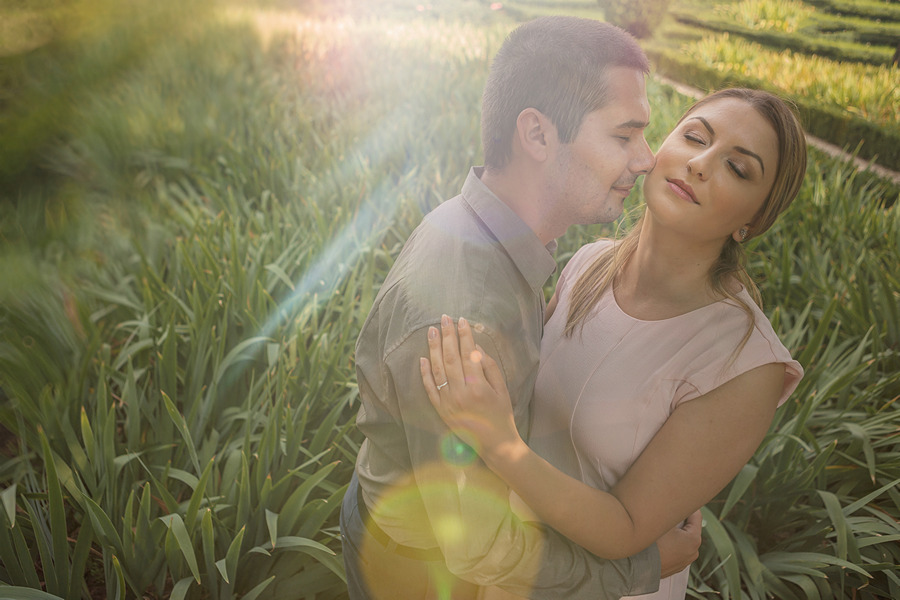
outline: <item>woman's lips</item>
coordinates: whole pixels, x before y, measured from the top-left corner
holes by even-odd
[[[667,184],[676,194],[689,201],[695,204],[698,204],[693,190],[690,185],[683,181],[678,179],[667,179]]]

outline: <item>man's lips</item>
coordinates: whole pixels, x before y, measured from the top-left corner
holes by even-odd
[[[676,194],[689,201],[695,204],[698,204],[693,189],[685,182],[679,179],[667,179],[667,184]]]
[[[613,186],[613,189],[625,195],[626,196],[630,194],[634,186],[633,182],[632,184],[625,185]]]

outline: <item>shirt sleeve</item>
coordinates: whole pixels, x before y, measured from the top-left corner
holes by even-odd
[[[655,545],[633,557],[613,561],[600,559],[544,525],[521,521],[509,507],[509,488],[482,463],[475,453],[453,436],[429,402],[418,369],[419,357],[427,356],[426,327],[416,331],[390,352],[385,361],[387,392],[396,394],[409,452],[415,486],[449,570],[462,579],[481,585],[496,585],[516,594],[536,599],[564,598],[593,600],[648,593],[658,590],[660,569],[658,552]],[[479,333],[478,342],[490,356],[497,358],[497,347],[486,333]]]

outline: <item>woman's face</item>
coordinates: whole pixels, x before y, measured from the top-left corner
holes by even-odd
[[[645,177],[644,192],[649,212],[655,221],[704,240],[719,240],[731,236],[740,241],[740,228],[747,228],[752,233],[754,219],[773,186],[778,160],[777,136],[772,126],[748,102],[735,98],[719,98],[695,109],[671,132],[657,152],[655,168]]]

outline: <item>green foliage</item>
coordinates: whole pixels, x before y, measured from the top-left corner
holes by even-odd
[[[814,13],[814,9],[807,6],[803,3],[795,0],[745,0],[736,4],[724,4],[715,6],[714,13],[751,29],[766,30],[772,30],[790,33],[794,32]]]
[[[4,15],[2,32],[11,34],[0,36],[0,57],[5,91],[0,96],[0,185],[6,191],[21,183],[22,179],[42,176],[40,164],[50,159],[58,139],[79,126],[75,107],[96,89],[112,84],[117,78],[140,66],[146,55],[152,55],[155,48],[191,36],[196,30],[196,23],[203,20],[209,9],[207,0],[190,0],[184,3],[167,0],[156,2],[122,3],[111,0],[81,0],[65,3],[48,1],[3,3],[0,8]]]
[[[501,3],[503,12],[519,21],[526,21],[541,16],[552,14],[556,14],[603,20],[603,14],[596,0],[508,0]]]
[[[853,62],[890,67],[893,53],[892,48],[862,44],[856,42],[830,38],[826,39],[821,36],[795,32],[787,33],[770,27],[771,23],[765,23],[766,28],[748,26],[731,20],[725,21],[701,17],[689,12],[673,11],[673,16],[678,22],[708,31],[735,34],[749,41],[756,42],[766,47],[792,51],[801,55],[813,55],[839,62]]]
[[[836,15],[820,14],[814,18],[810,28],[813,32],[855,41],[859,43],[895,47],[900,37],[900,23],[894,22],[881,22],[880,16],[873,19]]]
[[[470,165],[479,163],[478,105],[487,66],[511,24],[484,5],[474,19],[443,18],[397,0],[388,16],[315,18],[266,6],[224,5],[195,27],[170,30],[166,43],[150,44],[129,67],[102,69],[80,84],[63,116],[48,120],[49,134],[27,152],[0,214],[0,598],[345,598],[336,527],[338,509],[361,438],[354,428],[356,387],[352,356],[358,330],[391,263],[423,212],[456,193]],[[775,328],[808,371],[751,464],[707,510],[706,539],[691,582],[693,596],[737,597],[739,586],[751,597],[897,597],[898,399],[900,392],[900,285],[896,191],[814,152],[807,183],[788,217],[758,242],[754,262]],[[25,69],[12,77],[30,99],[98,65],[93,53],[78,49],[62,71]],[[655,148],[689,102],[667,87],[649,82],[654,119],[647,135]],[[599,230],[577,226],[560,240],[559,263]],[[0,103],[0,114],[31,117],[28,103]]]
[[[603,12],[605,20],[626,30],[636,37],[642,39],[650,37],[662,22],[667,12],[670,0],[598,0]]]
[[[811,5],[833,14],[859,17],[876,20],[895,22],[900,22],[900,6],[895,2],[881,2],[873,0],[805,0]]]

